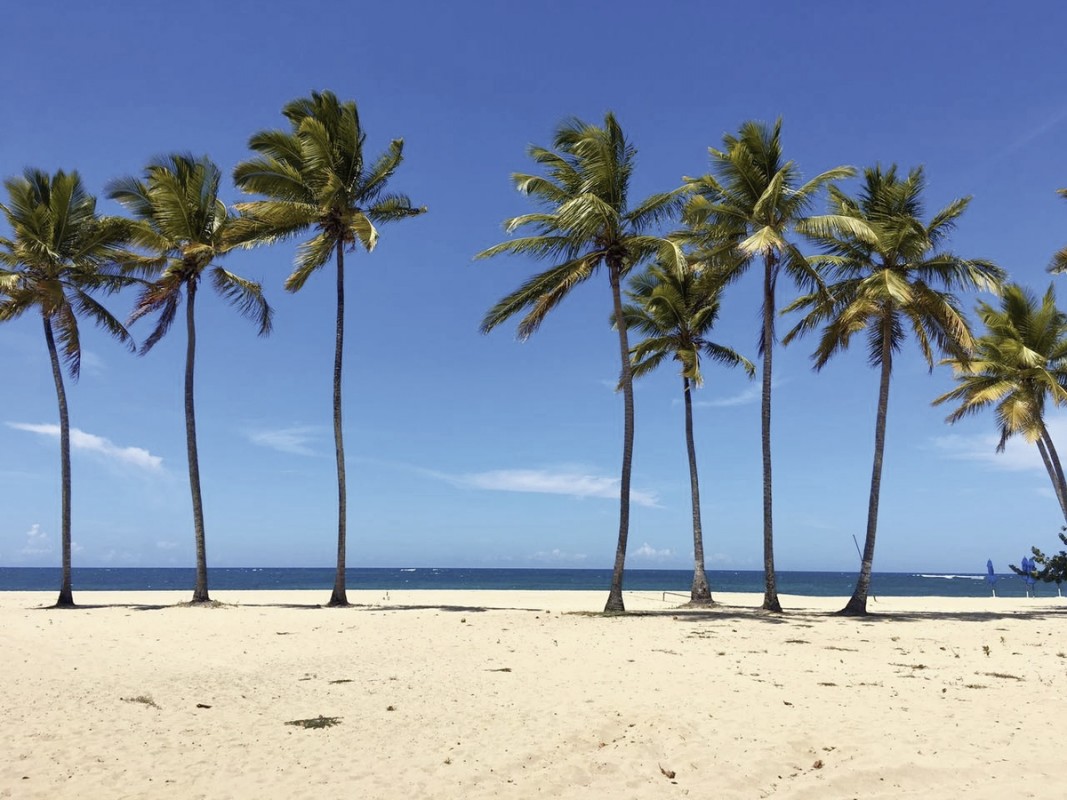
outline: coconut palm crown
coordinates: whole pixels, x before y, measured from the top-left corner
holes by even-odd
[[[333,257],[337,266],[333,407],[335,448],[338,480],[337,570],[329,606],[348,606],[346,587],[347,496],[341,405],[344,328],[344,255],[359,246],[370,253],[379,239],[377,225],[423,214],[427,208],[414,207],[406,195],[386,192],[387,185],[403,160],[403,139],[394,139],[384,153],[371,161],[364,161],[365,136],[355,102],[341,102],[332,92],[324,91],[287,103],[282,112],[290,124],[290,130],[267,130],[252,135],[248,146],[258,155],[234,168],[235,183],[244,191],[265,198],[236,204],[243,217],[235,232],[235,240],[247,246],[284,240],[311,233],[311,237],[298,246],[294,269],[285,282],[286,289],[295,292]]]
[[[814,292],[799,298],[786,309],[808,312],[785,338],[784,342],[824,325],[813,358],[816,371],[822,369],[833,355],[847,348],[855,334],[866,331],[869,360],[881,373],[867,529],[860,574],[853,594],[843,613],[865,615],[875,546],[889,392],[893,361],[910,332],[929,367],[933,369],[935,352],[965,358],[975,342],[953,290],[997,289],[1005,276],[1002,270],[990,262],[978,259],[963,259],[941,247],[969,203],[969,198],[956,199],[924,223],[923,191],[926,185],[922,168],[914,168],[903,178],[894,166],[866,168],[860,194],[854,199],[835,187],[830,188],[831,210],[837,215],[862,223],[858,235],[845,229],[838,232],[806,231],[823,252],[810,261],[834,280],[824,291]]]
[[[575,118],[565,120],[556,130],[551,149],[531,145],[528,154],[543,174],[514,173],[515,188],[535,201],[540,210],[504,221],[507,233],[525,230],[528,234],[504,242],[477,254],[478,259],[510,254],[551,262],[552,267],[534,276],[491,308],[482,321],[481,330],[486,333],[519,313],[518,337],[525,340],[574,287],[592,277],[603,265],[606,269],[612,294],[621,361],[619,385],[624,395],[624,426],[623,459],[620,484],[620,523],[612,581],[605,612],[623,613],[622,583],[629,527],[629,505],[633,434],[633,400],[629,345],[622,317],[622,279],[635,267],[658,255],[675,270],[684,266],[684,256],[677,245],[656,234],[657,228],[669,222],[679,211],[683,197],[679,191],[654,194],[631,205],[628,192],[636,158],[636,149],[626,138],[614,115],[608,112],[601,127]]]
[[[1051,284],[1040,301],[1028,290],[1014,283],[1004,287],[998,308],[982,301],[978,307],[978,315],[986,331],[978,337],[973,351],[967,358],[946,360],[953,368],[958,386],[934,400],[934,404],[959,403],[946,420],[951,423],[991,408],[995,414],[999,435],[997,451],[1002,452],[1011,436],[1020,435],[1038,447],[1066,521],[1067,517],[1067,486],[1058,454],[1045,422],[1045,412],[1050,399],[1056,405],[1067,403],[1067,316],[1056,305],[1054,288]]]
[[[196,432],[194,393],[194,372],[196,347],[195,302],[201,280],[208,270],[214,289],[243,315],[256,323],[260,336],[270,333],[273,314],[263,295],[261,285],[243,278],[214,263],[234,247],[230,239],[236,218],[218,197],[221,172],[207,157],[195,158],[188,154],[170,154],[148,163],[141,178],[125,177],[108,183],[107,195],[125,207],[134,217],[131,227],[132,240],[145,254],[131,259],[129,266],[151,279],[142,290],[131,316],[131,322],[158,312],[157,324],[141,346],[141,355],[147,353],[169,330],[177,315],[185,291],[187,340],[185,378],[185,404],[187,455],[192,500],[196,559],[196,579],[192,602],[210,603],[207,569],[206,544]]]
[[[711,605],[712,597],[705,569],[698,472],[694,438],[691,389],[703,385],[701,366],[702,355],[725,366],[742,366],[751,378],[755,372],[754,365],[731,348],[712,342],[708,337],[718,317],[721,286],[712,278],[689,266],[680,271],[656,265],[633,277],[627,295],[631,302],[623,306],[623,318],[629,329],[644,337],[632,350],[634,379],[648,374],[669,359],[678,362],[682,379],[685,414],[685,436],[689,462],[694,550],[694,572],[690,601],[691,605]]]
[[[22,177],[5,180],[8,199],[0,208],[10,228],[10,236],[0,238],[0,322],[12,320],[35,308],[40,312],[56,390],[60,424],[61,475],[61,527],[62,575],[57,607],[73,607],[71,564],[71,480],[69,415],[62,368],[64,362],[71,377],[76,380],[80,374],[81,348],[79,317],[86,317],[119,341],[133,347],[131,338],[123,325],[91,295],[97,291],[108,295],[135,281],[119,269],[127,256],[128,225],[121,219],[96,215],[96,199],[86,191],[77,172],[57,171],[53,176],[36,169],[27,169]]]

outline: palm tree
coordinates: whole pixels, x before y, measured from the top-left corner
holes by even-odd
[[[337,569],[329,606],[348,606],[345,574],[347,501],[341,403],[344,326],[344,251],[354,251],[357,243],[370,253],[378,241],[376,225],[415,216],[427,210],[412,206],[408,196],[385,192],[386,185],[403,160],[403,139],[394,139],[384,153],[368,164],[364,159],[364,133],[354,101],[340,102],[332,92],[324,91],[287,103],[282,112],[291,125],[290,131],[270,130],[253,134],[248,146],[259,155],[237,166],[234,175],[238,187],[249,193],[264,195],[265,199],[236,204],[245,218],[238,227],[236,239],[246,244],[278,241],[314,231],[314,235],[299,246],[294,269],[284,284],[287,291],[298,292],[309,278],[334,256],[337,267],[335,349],[333,377],[333,416],[338,485],[338,526]]]
[[[210,267],[213,287],[243,315],[258,323],[260,336],[270,333],[272,313],[259,286],[213,263],[234,247],[227,239],[236,219],[218,197],[221,170],[205,156],[197,159],[187,154],[173,154],[154,160],[146,166],[142,179],[126,177],[109,182],[106,193],[133,214],[132,241],[150,254],[130,262],[155,280],[144,287],[129,321],[133,322],[150,313],[159,312],[158,322],[139,350],[143,356],[167,333],[175,319],[185,290],[187,337],[184,394],[187,451],[196,551],[196,579],[192,603],[209,603],[206,549],[194,406],[194,371],[196,346],[195,301],[201,278]]]
[[[621,282],[632,268],[659,253],[672,268],[679,268],[684,259],[678,246],[648,231],[676,214],[682,201],[679,192],[654,194],[634,206],[629,205],[628,192],[637,149],[628,142],[613,114],[606,113],[603,128],[573,118],[562,122],[556,131],[552,150],[532,145],[528,154],[547,174],[543,176],[519,173],[512,176],[518,191],[532,197],[542,210],[507,220],[504,224],[508,233],[527,227],[532,234],[503,242],[476,255],[481,259],[508,253],[551,261],[555,265],[525,282],[521,287],[498,302],[486,315],[480,327],[484,334],[518,313],[525,312],[517,328],[520,339],[527,339],[573,287],[591,277],[600,266],[607,266],[621,359],[620,385],[624,396],[624,437],[620,495],[620,524],[612,581],[605,613],[624,613],[622,584],[629,525],[629,503],[634,422],[632,379],[627,331],[623,320]]]
[[[687,181],[694,194],[686,209],[685,219],[693,231],[697,259],[717,261],[734,253],[733,263],[722,270],[724,282],[738,278],[759,256],[763,261],[762,326],[759,342],[762,365],[761,420],[763,475],[763,528],[765,593],[762,608],[780,613],[773,554],[773,532],[771,434],[772,357],[775,338],[776,283],[783,269],[800,287],[822,286],[820,276],[789,239],[790,231],[802,223],[814,230],[855,229],[854,221],[833,216],[806,217],[819,191],[832,181],[852,176],[854,169],[838,166],[802,183],[795,162],[783,160],[780,142],[781,118],[771,127],[752,120],[743,124],[738,135],[725,135],[723,150],[709,148],[712,174]]]
[[[987,331],[977,339],[974,351],[967,359],[951,359],[946,362],[953,366],[958,386],[934,400],[935,406],[951,401],[960,403],[946,420],[951,423],[987,408],[994,408],[1000,435],[997,452],[1003,451],[1009,438],[1018,433],[1037,445],[1064,516],[1067,521],[1067,485],[1058,453],[1044,421],[1048,397],[1058,406],[1067,402],[1067,315],[1056,307],[1054,288],[1050,285],[1039,304],[1034,295],[1019,285],[1004,286],[999,309],[980,302],[977,312]]]
[[[637,378],[652,371],[668,358],[678,362],[681,368],[685,414],[685,436],[689,463],[694,550],[694,572],[690,605],[711,605],[712,597],[705,570],[698,476],[693,430],[691,388],[701,386],[703,382],[700,365],[702,355],[727,366],[743,366],[751,378],[755,373],[754,365],[732,349],[712,342],[707,338],[717,319],[720,307],[719,286],[695,269],[687,267],[681,272],[657,264],[633,278],[628,296],[633,302],[623,307],[623,318],[627,327],[647,337],[632,349],[632,377]]]
[[[813,356],[815,370],[821,370],[833,355],[848,348],[852,335],[866,330],[870,364],[881,369],[866,536],[859,577],[853,594],[842,614],[865,615],[876,539],[888,400],[894,354],[899,352],[910,328],[930,370],[934,369],[934,350],[964,359],[974,343],[967,321],[952,290],[994,289],[1002,282],[1004,272],[988,261],[961,258],[940,248],[967,206],[970,198],[955,200],[924,223],[922,195],[925,184],[922,168],[912,169],[906,178],[900,178],[894,165],[884,171],[880,166],[864,170],[864,185],[855,200],[831,186],[831,209],[835,214],[865,223],[862,233],[814,231],[808,232],[824,253],[811,260],[837,279],[826,291],[804,295],[785,310],[808,309],[808,313],[784,339],[785,343],[826,323]]]
[[[0,207],[11,229],[11,238],[0,238],[0,321],[13,320],[35,306],[40,311],[56,389],[60,424],[61,476],[61,528],[62,578],[56,608],[73,608],[71,568],[71,480],[69,415],[61,365],[61,358],[75,381],[80,374],[81,346],[78,317],[87,317],[115,338],[133,347],[125,327],[90,295],[95,291],[111,294],[134,280],[117,269],[125,256],[127,226],[123,220],[96,215],[96,198],[86,191],[77,172],[58,171],[52,176],[39,170],[27,169],[22,177],[5,180],[9,201]]]

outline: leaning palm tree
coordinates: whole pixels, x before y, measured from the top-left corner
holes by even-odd
[[[628,328],[646,337],[632,349],[632,371],[634,379],[650,373],[668,359],[680,363],[685,414],[685,434],[690,476],[694,555],[694,574],[691,589],[691,605],[704,606],[713,604],[705,569],[698,475],[693,429],[691,388],[702,386],[701,355],[727,366],[743,366],[751,378],[755,373],[754,364],[730,348],[714,343],[707,338],[717,319],[720,306],[720,286],[706,275],[688,265],[681,271],[655,265],[632,279],[628,296],[633,302],[623,306],[623,319]]]
[[[862,234],[813,230],[808,233],[824,253],[811,261],[836,278],[826,291],[800,297],[786,309],[808,312],[782,341],[787,342],[824,324],[813,358],[815,370],[821,370],[833,355],[848,348],[853,334],[866,331],[870,364],[881,370],[867,526],[860,573],[853,594],[842,614],[865,615],[876,539],[889,391],[894,354],[899,352],[909,328],[932,371],[935,351],[964,359],[975,343],[967,321],[952,290],[996,289],[1005,274],[989,261],[962,258],[941,247],[969,202],[969,198],[955,200],[924,223],[922,195],[925,184],[922,168],[913,169],[902,179],[894,167],[865,169],[864,185],[855,199],[832,187],[830,191],[832,212],[865,224]]]
[[[979,304],[978,314],[987,331],[977,339],[974,351],[968,358],[946,360],[953,366],[958,386],[934,400],[936,406],[950,401],[960,403],[947,419],[951,424],[990,407],[995,411],[1000,437],[996,452],[1002,452],[1009,438],[1019,433],[1037,446],[1063,513],[1067,521],[1067,485],[1060,459],[1044,420],[1048,398],[1058,405],[1067,404],[1067,315],[1056,307],[1054,289],[1051,285],[1039,303],[1034,295],[1019,285],[1004,286],[999,309],[983,302]]]
[[[542,210],[507,220],[504,228],[509,233],[526,227],[532,233],[497,245],[477,254],[479,259],[507,253],[551,261],[554,266],[526,281],[521,287],[498,302],[485,316],[480,327],[484,334],[520,312],[526,312],[518,326],[519,339],[525,339],[538,328],[548,313],[578,284],[590,278],[598,268],[605,265],[610,284],[621,359],[620,385],[624,398],[624,435],[620,495],[620,523],[612,580],[605,612],[624,613],[622,585],[629,526],[629,507],[634,418],[630,349],[622,313],[621,280],[637,265],[660,253],[670,268],[680,268],[684,258],[678,246],[649,232],[674,216],[682,204],[679,192],[654,194],[631,207],[628,192],[637,149],[627,140],[613,114],[607,113],[602,128],[576,119],[567,119],[556,130],[552,150],[532,145],[527,152],[546,175],[513,174],[517,190],[532,197]]]
[[[853,220],[834,216],[806,217],[821,189],[832,181],[851,176],[855,171],[849,167],[835,167],[803,183],[795,162],[783,160],[780,142],[781,119],[772,127],[753,121],[746,122],[737,135],[725,135],[723,150],[709,148],[712,174],[687,180],[694,194],[686,209],[685,218],[695,236],[688,237],[695,245],[697,259],[718,261],[734,253],[733,263],[722,270],[724,282],[737,278],[759,257],[763,264],[762,319],[759,347],[762,361],[761,422],[763,477],[763,531],[765,592],[762,608],[781,612],[774,569],[771,440],[772,357],[775,338],[776,286],[782,271],[802,288],[821,287],[821,278],[789,238],[792,230],[801,222],[815,230],[857,229]]]
[[[22,177],[5,180],[9,200],[0,206],[11,230],[10,238],[0,238],[0,321],[13,320],[35,306],[40,312],[57,396],[60,427],[61,472],[61,529],[62,577],[56,607],[73,607],[71,564],[71,478],[69,413],[60,360],[64,361],[71,377],[76,381],[80,374],[81,348],[78,315],[87,317],[118,340],[133,347],[125,327],[90,295],[94,292],[112,293],[134,281],[117,268],[126,256],[127,224],[122,220],[96,215],[96,198],[87,193],[77,172],[57,171],[54,176],[29,168]]]
[[[171,154],[148,163],[142,178],[126,177],[109,182],[106,193],[133,214],[132,240],[148,254],[130,261],[131,265],[155,279],[143,288],[130,319],[131,323],[151,313],[160,312],[156,325],[139,350],[143,356],[167,333],[175,319],[185,292],[187,336],[184,393],[188,468],[192,502],[196,556],[196,577],[192,603],[210,603],[207,569],[206,543],[196,431],[194,393],[194,372],[196,345],[195,299],[202,278],[209,267],[213,287],[243,315],[259,324],[259,335],[266,335],[271,329],[271,311],[262,294],[262,287],[213,263],[234,246],[227,240],[236,219],[218,197],[221,170],[206,157],[195,158],[187,154]]]
[[[335,258],[337,299],[333,380],[333,416],[338,485],[337,568],[329,606],[347,606],[346,581],[347,499],[341,401],[344,329],[344,254],[360,245],[370,253],[379,238],[375,225],[423,214],[427,209],[414,207],[405,195],[385,192],[387,184],[403,160],[403,139],[393,139],[387,151],[368,164],[364,159],[364,134],[355,102],[340,102],[332,92],[326,91],[287,103],[282,112],[290,124],[290,131],[270,130],[252,135],[248,146],[259,155],[237,166],[233,175],[241,190],[267,198],[236,204],[245,217],[235,233],[235,239],[245,244],[268,243],[314,232],[298,249],[294,270],[285,282],[286,290],[298,292],[313,273]]]

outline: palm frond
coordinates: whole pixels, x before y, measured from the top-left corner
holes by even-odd
[[[485,315],[480,327],[481,333],[487,333],[516,314],[530,309],[519,325],[519,339],[525,339],[538,328],[545,316],[576,285],[589,278],[602,259],[600,253],[593,253],[565,262],[531,278],[518,289],[501,300]]]
[[[244,316],[258,324],[258,332],[260,336],[268,335],[272,328],[273,312],[263,295],[261,284],[243,278],[220,267],[212,269],[212,280],[215,289]]]
[[[295,293],[301,289],[312,274],[326,264],[334,252],[335,247],[340,247],[341,243],[336,241],[325,233],[320,233],[299,246],[297,254],[295,268],[285,281],[285,290]]]

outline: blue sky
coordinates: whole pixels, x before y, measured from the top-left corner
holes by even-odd
[[[1004,7],[968,2],[749,4],[603,2],[351,4],[258,2],[22,3],[5,17],[0,172],[15,175],[25,167],[78,169],[92,191],[169,150],[207,153],[228,173],[245,155],[250,133],[283,124],[283,103],[323,87],[358,102],[372,154],[401,135],[407,157],[393,184],[430,213],[384,229],[378,250],[349,258],[344,427],[349,460],[350,566],[609,566],[614,555],[622,416],[606,274],[578,288],[531,340],[519,344],[511,326],[482,337],[477,326],[487,308],[540,267],[522,258],[472,262],[474,253],[503,239],[501,220],[529,209],[508,176],[529,167],[527,144],[549,144],[555,124],[571,114],[594,121],[612,109],[639,150],[631,197],[671,188],[707,169],[707,150],[746,120],[784,118],[784,152],[809,176],[838,164],[926,166],[930,212],[960,195],[975,197],[950,245],[961,255],[993,259],[1034,290],[1045,289],[1049,256],[1067,242],[1067,205],[1054,191],[1067,185],[1067,97],[1061,61],[1067,6],[1051,1]],[[262,281],[278,315],[268,340],[216,298],[200,294],[197,402],[210,565],[332,565],[337,523],[330,421],[334,273],[324,269],[296,296],[282,290],[294,244],[228,257],[227,268]],[[981,571],[990,556],[1002,571],[1035,544],[1052,546],[1061,519],[1037,453],[1020,441],[997,457],[992,418],[976,418],[950,428],[929,401],[952,385],[946,368],[929,373],[911,343],[895,364],[875,570]],[[76,566],[189,566],[194,560],[181,397],[184,339],[178,327],[144,359],[87,330],[82,379],[70,387]],[[780,569],[854,569],[865,525],[877,383],[860,346],[813,375],[810,340],[775,354],[774,449],[777,556]],[[0,327],[0,566],[58,564],[59,497],[55,397],[39,320],[31,317]],[[707,367],[695,414],[709,568],[759,569],[761,525],[758,386],[740,374]],[[679,376],[667,369],[638,383],[630,567],[686,568],[692,551]],[[755,358],[760,283],[755,271],[727,292],[716,338]],[[1051,429],[1067,447],[1067,416],[1052,415]],[[125,317],[133,297],[117,296],[110,306]]]

